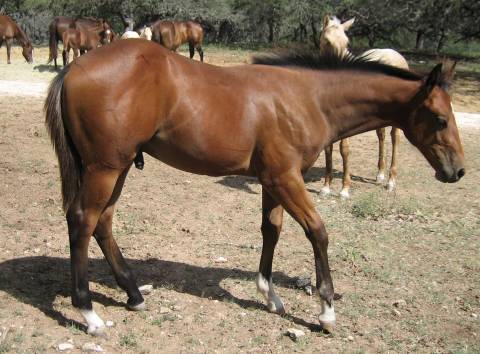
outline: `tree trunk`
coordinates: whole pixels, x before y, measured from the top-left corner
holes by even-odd
[[[441,30],[441,31],[439,40],[437,44],[436,52],[438,53],[443,49],[446,39],[446,34],[444,29]]]
[[[274,22],[272,21],[268,21],[268,27],[269,31],[268,40],[269,43],[273,43],[274,39]]]
[[[422,50],[424,49],[425,31],[421,30],[418,30],[417,32],[416,39],[415,50]]]
[[[315,47],[319,49],[320,47],[320,40],[318,32],[315,24],[313,19],[312,17],[311,24],[312,32],[312,36]]]

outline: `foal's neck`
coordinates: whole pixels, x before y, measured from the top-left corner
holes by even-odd
[[[413,110],[412,100],[420,87],[421,81],[411,81],[379,74],[361,74],[357,76],[347,72],[345,76],[331,76],[332,83],[329,91],[322,94],[323,109],[324,116],[330,128],[330,141],[332,142],[368,131],[388,126],[393,126],[402,128],[406,119]]]
[[[28,41],[28,40],[25,33],[23,31],[17,24],[16,27],[14,36],[17,40],[23,47],[27,45]]]

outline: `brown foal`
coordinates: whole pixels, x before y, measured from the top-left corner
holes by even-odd
[[[33,63],[33,47],[31,42],[23,30],[8,16],[4,15],[0,15],[0,48],[5,40],[7,51],[7,63],[11,65],[11,47],[15,38],[22,47],[22,54],[25,59],[28,63]]]
[[[188,43],[189,47],[190,59],[194,58],[195,49],[196,49],[200,57],[201,62],[203,62],[203,53],[202,44],[204,36],[203,28],[199,23],[192,21],[164,21],[160,20],[151,25],[152,35],[152,40],[175,52],[183,43]]]
[[[313,248],[316,271],[316,284],[322,307],[319,319],[325,329],[331,330],[335,322],[333,298],[334,292],[327,254],[328,236],[323,222],[305,186],[302,174],[312,166],[323,149],[334,141],[377,128],[392,125],[403,129],[408,140],[418,148],[434,168],[437,179],[443,182],[457,182],[464,174],[464,155],[446,87],[453,74],[453,66],[438,64],[426,79],[410,72],[356,59],[327,59],[308,53],[274,55],[256,58],[253,65],[224,68],[201,63],[174,54],[162,47],[147,41],[125,40],[102,47],[78,59],[62,71],[51,84],[45,106],[47,127],[58,157],[71,251],[72,304],[80,310],[88,324],[88,333],[97,334],[104,330],[104,323],[93,310],[88,282],[88,248],[91,236],[95,237],[112,269],[119,286],[128,293],[127,307],[136,310],[144,309],[144,298],[112,235],[112,221],[115,206],[132,163],[139,149],[180,170],[213,176],[230,175],[257,176],[262,186],[262,227],[263,245],[257,281],[257,289],[264,296],[270,311],[284,313],[284,306],[272,285],[272,260],[282,225],[283,210],[287,211],[302,227]]]

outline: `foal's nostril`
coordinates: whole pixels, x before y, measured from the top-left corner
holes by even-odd
[[[457,175],[459,179],[463,177],[465,174],[465,169],[463,168],[459,170],[458,169]]]

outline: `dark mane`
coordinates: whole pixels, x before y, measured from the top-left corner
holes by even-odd
[[[320,55],[318,50],[297,49],[292,49],[275,52],[256,55],[252,57],[252,64],[306,68],[316,70],[348,70],[365,72],[374,74],[374,72],[407,80],[416,81],[420,80],[424,77],[414,72],[378,62],[369,60],[364,56],[355,56],[351,54],[347,55],[342,58],[332,55]]]

